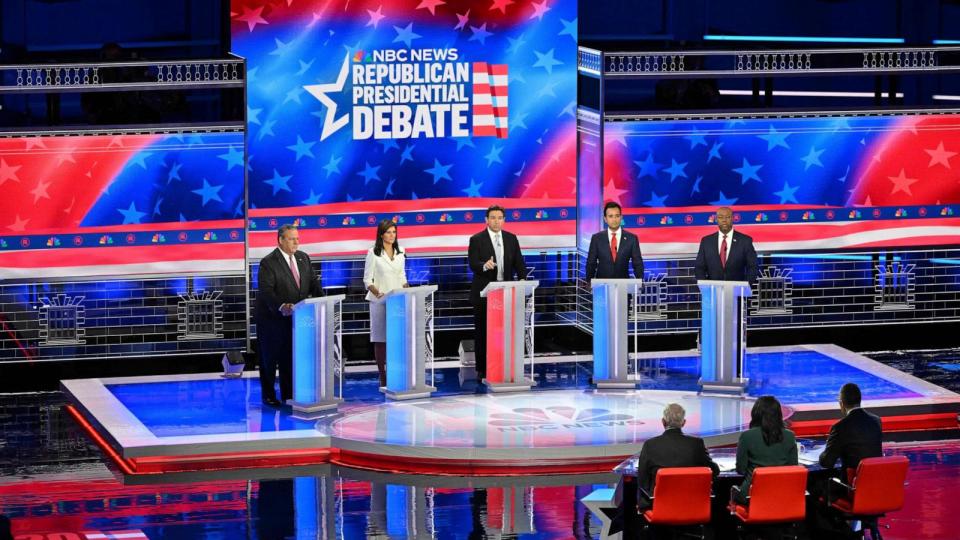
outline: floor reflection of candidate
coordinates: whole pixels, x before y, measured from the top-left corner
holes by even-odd
[[[382,300],[385,294],[395,289],[408,286],[405,274],[405,256],[398,243],[396,223],[389,219],[379,221],[375,243],[367,252],[364,269],[363,282],[367,291],[366,300],[370,302],[370,339],[374,347],[374,354],[378,370],[380,387],[386,386],[386,374],[385,370],[386,354],[386,313],[385,304]]]
[[[622,219],[622,208],[618,203],[611,201],[604,206],[604,220],[607,226],[607,230],[596,233],[592,236],[588,252],[586,267],[586,279],[589,281],[595,278],[614,278],[625,279],[629,277],[628,271],[631,261],[635,278],[642,278],[644,266],[637,236],[621,227]]]
[[[517,236],[502,229],[506,213],[502,207],[494,205],[486,209],[486,229],[470,237],[468,252],[468,262],[473,275],[470,298],[474,309],[475,335],[475,364],[479,381],[485,377],[486,365],[486,332],[487,300],[479,295],[489,283],[496,281],[509,281],[513,279],[526,279],[526,268]]]
[[[697,280],[754,281],[757,275],[757,255],[750,236],[734,230],[732,210],[728,207],[721,207],[716,212],[716,222],[719,230],[702,238],[695,263],[695,274]]]
[[[284,402],[292,398],[292,316],[294,304],[307,298],[321,295],[320,278],[314,270],[309,255],[299,250],[299,232],[293,225],[283,225],[278,230],[278,247],[260,261],[258,273],[258,286],[256,308],[257,335],[260,358],[260,379],[263,404],[276,407],[280,405],[275,392],[276,373],[279,368],[281,397]]]

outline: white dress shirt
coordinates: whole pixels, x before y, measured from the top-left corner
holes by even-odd
[[[363,280],[366,289],[374,284],[380,293],[385,294],[395,289],[401,288],[407,281],[405,274],[405,253],[396,253],[392,261],[384,249],[380,256],[374,255],[374,250],[371,246],[367,253],[365,261]],[[368,290],[365,300],[372,301],[378,300],[377,296]]]
[[[612,238],[615,234],[617,237],[617,248],[618,248],[623,239],[623,228],[621,227],[614,231],[608,228],[607,230],[608,234],[608,238],[607,245],[610,246]]]
[[[729,260],[730,249],[731,251],[733,241],[734,229],[730,228],[732,229],[726,234],[726,238],[727,244],[725,257]],[[724,234],[718,230],[718,238],[717,242],[718,250],[719,255],[721,248],[724,238]]]
[[[494,247],[495,254],[497,275],[497,281],[503,281],[503,257],[504,257],[502,232],[494,232],[488,228],[487,229],[488,233],[490,236],[492,244]]]

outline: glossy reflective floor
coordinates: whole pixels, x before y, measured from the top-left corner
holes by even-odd
[[[0,396],[0,512],[12,518],[14,533],[22,538],[109,538],[103,532],[122,538],[250,538],[502,538],[596,538],[601,526],[579,501],[595,488],[615,482],[613,475],[495,478],[430,477],[367,472],[329,466],[297,470],[268,469],[251,472],[233,471],[209,476],[150,478],[151,485],[124,485],[61,408],[65,398],[58,393]],[[960,482],[960,441],[956,440],[886,443],[885,451],[907,455],[911,461],[906,507],[884,521],[890,525],[883,537],[893,539],[954,539],[960,526],[954,493]],[[959,360],[956,352],[879,355],[885,363],[958,391],[960,387]],[[573,363],[542,367],[544,380],[586,385],[590,366]],[[351,378],[352,390],[370,389],[369,399],[376,399],[373,375]]]

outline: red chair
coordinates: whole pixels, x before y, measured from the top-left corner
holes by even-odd
[[[802,466],[785,466],[761,467],[754,469],[748,497],[748,505],[739,504],[734,498],[735,494],[740,492],[739,486],[732,486],[729,509],[738,521],[738,534],[742,533],[744,526],[750,526],[780,524],[790,524],[793,538],[798,538],[797,525],[805,519],[805,506],[807,469]]]
[[[643,512],[642,516],[648,525],[679,527],[686,526],[697,526],[700,538],[706,538],[705,525],[711,521],[712,471],[707,467],[681,467],[679,468],[662,468],[657,471],[653,496],[643,492],[652,502],[651,508]]]
[[[841,486],[842,490],[828,489],[828,505],[841,513],[844,519],[862,521],[864,525],[860,532],[861,538],[865,530],[870,529],[872,540],[881,540],[878,519],[887,513],[901,509],[904,502],[906,478],[909,461],[905,456],[867,458],[860,461],[852,481],[848,485],[834,477],[830,481]],[[834,491],[840,491],[844,494],[840,498],[833,499]]]

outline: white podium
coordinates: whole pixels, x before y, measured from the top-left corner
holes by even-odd
[[[487,299],[486,376],[483,381],[492,392],[503,392],[529,390],[534,384],[533,377],[533,333],[534,297],[533,292],[540,282],[532,280],[490,282],[479,294]],[[526,377],[524,367],[528,356],[531,364],[530,378]]]
[[[701,280],[697,282],[701,292],[702,310],[701,355],[701,377],[699,382],[702,392],[734,394],[742,395],[748,382],[743,376],[743,358],[745,346],[745,299],[752,295],[749,282],[738,281]]]
[[[433,323],[433,295],[438,287],[434,285],[419,286],[395,289],[384,295],[382,300],[386,305],[386,345],[387,349],[386,368],[387,386],[380,389],[388,399],[401,400],[429,397],[436,388],[425,383],[426,372],[425,368],[428,361],[432,372],[433,363],[434,328]]]
[[[598,388],[634,388],[637,382],[628,380],[628,362],[629,350],[628,345],[629,325],[628,298],[631,294],[634,298],[633,309],[636,321],[642,283],[642,279],[592,279],[591,284],[593,293],[593,383]]]
[[[294,306],[293,317],[293,398],[288,401],[295,413],[315,413],[337,408],[342,399],[343,371],[341,321],[341,303],[346,295],[331,295],[303,300]]]

